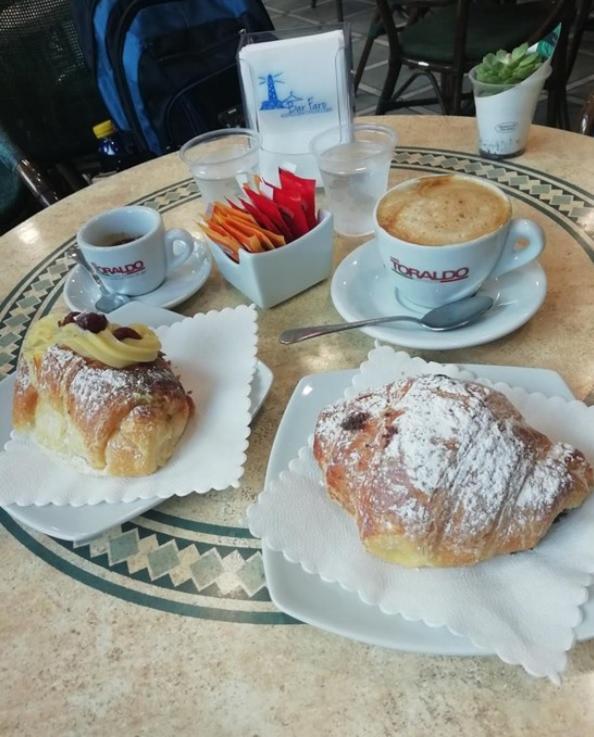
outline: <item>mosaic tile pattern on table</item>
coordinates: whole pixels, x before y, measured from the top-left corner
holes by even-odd
[[[169,517],[155,510],[134,521],[111,530],[90,543],[74,545],[26,531],[0,509],[0,522],[29,549],[55,567],[91,586],[136,603],[184,615],[263,624],[294,623],[291,618],[275,610],[265,586],[260,545],[245,529],[209,525],[196,520]],[[396,169],[424,172],[459,172],[485,177],[537,208],[563,226],[593,259],[594,198],[577,187],[519,164],[492,162],[473,155],[436,149],[408,147],[396,149],[392,165]],[[14,369],[20,345],[29,324],[49,309],[73,263],[68,253],[74,239],[69,239],[45,259],[18,284],[0,306],[0,371],[5,375]],[[185,178],[135,201],[165,212],[198,197],[193,180]]]

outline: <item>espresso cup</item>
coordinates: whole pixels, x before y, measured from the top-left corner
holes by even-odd
[[[163,283],[167,274],[187,260],[194,251],[194,240],[188,231],[176,228],[166,231],[160,214],[151,208],[142,206],[125,206],[106,211],[94,217],[81,227],[77,235],[77,245],[102,282],[110,291],[131,296],[137,296],[153,291]]]
[[[544,248],[544,234],[539,225],[532,220],[511,217],[511,201],[499,188],[478,178],[461,175],[445,175],[409,180],[389,190],[378,202],[374,211],[374,226],[377,245],[383,262],[398,292],[398,299],[412,307],[435,308],[474,294],[487,279],[497,277],[523,266],[538,257]]]

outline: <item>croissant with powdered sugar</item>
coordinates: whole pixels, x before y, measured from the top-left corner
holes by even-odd
[[[321,411],[315,431],[314,454],[321,468],[330,496],[355,518],[363,544],[369,552],[385,560],[410,567],[471,565],[494,556],[532,548],[539,542],[562,511],[580,506],[590,493],[594,477],[593,469],[580,451],[564,443],[554,443],[530,426],[504,395],[479,383],[455,380],[442,375],[429,375],[394,383],[335,404]]]

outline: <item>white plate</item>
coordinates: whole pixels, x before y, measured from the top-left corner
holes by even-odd
[[[296,618],[325,630],[356,640],[393,649],[424,653],[454,655],[486,655],[487,651],[477,649],[468,639],[454,635],[444,627],[431,628],[420,622],[410,622],[397,615],[385,615],[376,607],[364,604],[357,595],[346,591],[337,584],[324,582],[319,576],[306,573],[299,564],[289,563],[282,554],[263,547],[263,556],[266,579],[271,598],[278,608]],[[306,376],[298,384],[288,404],[278,429],[269,460],[266,477],[266,484],[285,469],[312,433],[318,414],[323,407],[341,398],[346,387],[350,385],[356,371],[350,370]],[[558,374],[549,370],[509,367],[473,365],[460,366],[482,377],[526,388],[533,392],[572,398],[570,390]],[[577,637],[581,640],[594,637],[594,598],[584,606],[584,619],[577,629]]]
[[[167,308],[176,306],[194,294],[206,282],[212,267],[212,259],[206,244],[195,240],[194,252],[186,261],[171,272],[163,283],[156,290],[135,298],[142,303],[158,307]],[[78,264],[68,274],[65,281],[63,295],[65,301],[70,310],[87,311],[93,311],[100,294],[98,287],[85,269]]]
[[[494,298],[497,304],[476,323],[463,328],[441,333],[433,332],[412,323],[402,323],[362,328],[363,332],[374,338],[408,348],[441,350],[454,349],[483,344],[499,338],[517,329],[531,318],[541,306],[546,295],[547,285],[545,272],[536,260],[523,267],[486,282],[480,291]],[[424,313],[421,307],[419,313],[405,306],[399,301],[393,281],[382,263],[375,241],[371,240],[356,249],[339,264],[332,279],[331,294],[334,305],[343,318],[348,321],[355,321],[377,316],[406,314],[418,317]]]
[[[25,506],[11,505],[3,507],[8,514],[19,522],[39,532],[70,541],[79,542],[96,536],[114,526],[125,522],[160,504],[164,500],[157,498],[135,500],[128,503],[99,503],[91,508],[84,506],[79,507],[47,505],[43,506]],[[183,315],[137,302],[130,302],[110,314],[110,319],[127,323],[142,322],[151,326],[170,325],[183,318]],[[15,374],[13,373],[0,383],[0,448],[9,439],[11,428],[11,409]],[[273,378],[272,371],[263,363],[258,360],[251,388],[251,414],[253,418],[260,408],[270,389]]]

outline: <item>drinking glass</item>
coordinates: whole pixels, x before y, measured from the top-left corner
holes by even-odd
[[[260,138],[256,131],[240,128],[229,128],[205,133],[190,140],[181,147],[180,156],[189,168],[206,203],[238,197],[243,194],[242,188],[244,184],[249,184],[258,170]]]
[[[387,188],[391,157],[397,141],[397,134],[389,127],[367,124],[345,125],[337,126],[315,136],[311,142],[311,150],[316,158],[326,193],[328,209],[333,213],[335,229],[339,234],[351,236],[367,235],[373,232],[373,213],[375,205]]]

